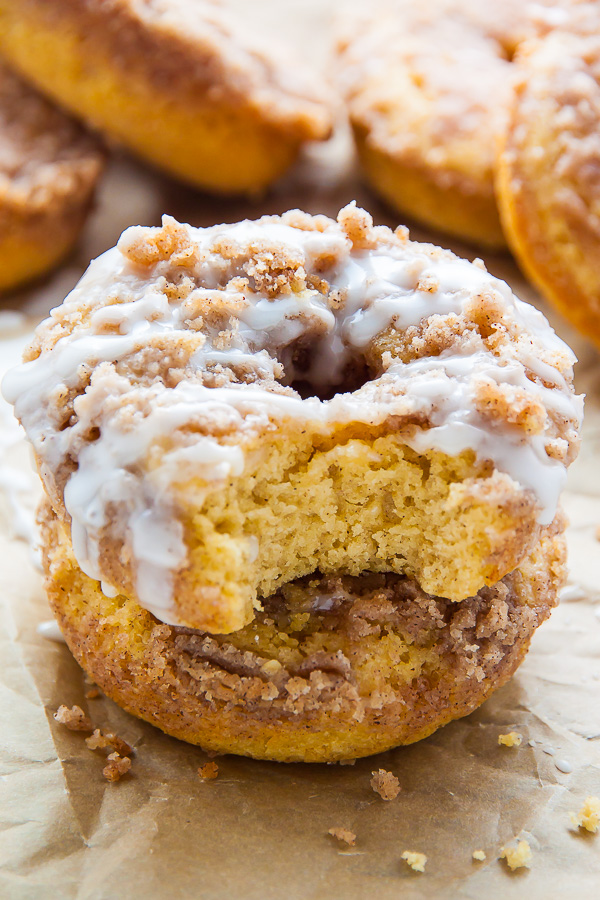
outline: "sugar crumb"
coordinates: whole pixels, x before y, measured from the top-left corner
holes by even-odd
[[[66,705],[61,705],[53,716],[55,720],[69,729],[73,731],[93,731],[93,726],[91,721],[79,706],[75,705],[69,709]]]
[[[506,734],[499,735],[498,740],[498,745],[503,745],[509,747],[517,747],[521,745],[523,737],[519,732],[513,731]]]
[[[408,866],[416,872],[424,872],[425,866],[427,861],[427,857],[424,853],[406,850],[402,854],[402,859],[406,861]]]
[[[131,769],[131,760],[128,756],[122,757],[118,752],[114,752],[109,755],[107,764],[103,770],[103,775],[106,780],[110,782],[116,782]]]
[[[328,830],[328,834],[332,836],[341,842],[346,844],[351,847],[355,846],[356,840],[356,835],[349,830],[342,827],[333,827]]]
[[[472,854],[473,859],[478,861],[482,861],[486,860],[486,855],[484,851],[482,850],[475,850]]]
[[[370,783],[373,790],[384,800],[389,801],[395,799],[401,790],[398,778],[388,771],[382,768],[372,772],[372,776]]]
[[[87,747],[91,750],[111,748],[122,756],[130,756],[133,752],[133,748],[126,742],[112,732],[107,732],[103,733],[100,729],[95,729],[92,735],[85,739]]]
[[[207,780],[213,780],[217,778],[219,773],[218,765],[214,762],[209,762],[199,767],[198,768],[198,774],[202,779]]]
[[[503,847],[501,851],[500,858],[505,859],[508,866],[513,871],[520,868],[528,867],[532,858],[532,854],[530,846],[526,840],[519,840],[515,846],[511,846]]]
[[[592,833],[596,833],[600,824],[600,798],[593,796],[588,796],[578,813],[572,812],[569,813],[570,820],[575,827],[582,828]]]

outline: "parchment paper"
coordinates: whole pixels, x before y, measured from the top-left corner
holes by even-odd
[[[600,837],[574,831],[567,816],[590,794],[600,794],[600,544],[594,535],[600,523],[600,363],[598,355],[543,305],[507,256],[485,258],[491,271],[507,279],[519,295],[539,305],[578,354],[577,387],[588,393],[583,450],[571,471],[564,503],[572,523],[569,531],[571,582],[560,606],[535,636],[530,653],[514,680],[471,716],[448,726],[425,741],[347,766],[281,765],[223,756],[216,781],[201,782],[196,771],[208,756],[125,714],[105,698],[85,700],[88,685],[65,645],[42,638],[35,629],[49,614],[29,540],[28,511],[32,511],[40,487],[31,471],[28,452],[5,404],[0,409],[0,896],[10,898],[76,898],[80,900],[196,898],[207,900],[319,900],[323,898],[528,898],[532,900],[567,897],[589,900],[600,897]],[[0,313],[0,370],[14,364],[31,326],[66,294],[92,257],[113,244],[123,228],[133,223],[155,224],[163,211],[200,226],[297,207],[335,215],[339,207],[354,197],[372,211],[378,223],[398,224],[358,183],[344,129],[329,147],[310,151],[291,176],[266,198],[252,205],[238,201],[216,202],[169,182],[121,155],[115,159],[102,186],[96,211],[76,255],[45,284],[2,302],[5,309],[21,309],[27,319]],[[102,778],[103,754],[86,749],[83,737],[53,722],[56,707],[78,703],[100,728],[109,728],[136,747],[131,774],[114,785]],[[275,14],[290,33],[323,46],[329,4],[310,2],[275,5]],[[534,852],[530,869],[511,873],[497,857],[501,846],[517,836],[526,836]],[[370,773],[381,766],[396,773],[403,787],[398,799],[386,803],[369,788]],[[425,874],[413,873],[400,858],[405,848],[428,854]],[[343,850],[326,831],[340,825],[357,833],[356,847]],[[525,735],[521,748],[498,747],[498,734],[514,729]],[[274,6],[265,0],[257,8],[266,21]],[[413,227],[413,236],[449,243]],[[484,849],[487,861],[473,862],[474,849]],[[470,257],[472,249],[451,245]]]

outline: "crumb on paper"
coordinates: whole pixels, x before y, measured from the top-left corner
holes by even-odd
[[[95,729],[92,735],[85,739],[87,747],[91,750],[111,748],[122,756],[129,756],[133,753],[133,749],[129,744],[112,732],[103,732],[99,729]]]
[[[70,708],[65,705],[60,705],[53,718],[60,724],[73,731],[93,731],[93,727],[92,722],[79,706],[75,705]]]
[[[107,764],[103,770],[103,777],[110,782],[118,782],[122,776],[128,772],[131,767],[131,759],[126,756],[122,757],[119,753],[114,752],[109,755]]]
[[[596,833],[600,824],[600,798],[593,796],[588,796],[578,813],[572,812],[569,813],[570,819],[573,825],[577,827],[582,828],[592,833]]]
[[[94,687],[87,691],[85,695],[86,699],[95,699],[99,697],[100,695],[100,690],[96,687]]]
[[[356,835],[351,831],[342,827],[333,827],[328,830],[328,834],[332,836],[341,842],[346,844],[351,847],[355,846],[356,840]]]
[[[372,776],[370,783],[373,790],[384,800],[389,801],[395,799],[401,790],[398,778],[388,771],[382,768],[372,772]]]
[[[198,768],[198,774],[202,779],[207,780],[213,780],[217,778],[219,773],[218,765],[214,762],[209,762],[199,767]]]
[[[595,537],[597,541],[600,541],[600,526],[599,524],[596,528],[595,533]]]
[[[344,759],[339,761],[339,765],[342,766],[354,766],[356,762],[356,759]]]
[[[528,867],[532,859],[532,854],[530,846],[526,840],[519,840],[515,846],[511,846],[503,847],[501,851],[500,858],[505,859],[507,864],[512,871],[524,867]]]
[[[472,856],[473,859],[478,861],[482,861],[486,860],[486,855],[484,851],[480,849],[478,850],[473,851]]]
[[[423,853],[406,850],[402,854],[402,858],[413,871],[423,873],[424,871],[427,860],[427,856]]]
[[[515,731],[511,731],[510,733],[504,734],[499,735],[498,740],[498,745],[503,745],[507,747],[517,747],[521,745],[523,737],[520,733]]]

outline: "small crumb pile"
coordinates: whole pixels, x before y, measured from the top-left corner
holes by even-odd
[[[217,778],[219,773],[218,765],[214,762],[208,762],[198,768],[198,775],[204,780],[213,780]]]
[[[406,850],[402,854],[402,859],[405,860],[408,866],[415,871],[423,873],[424,871],[427,860],[427,856],[423,853]]]
[[[478,861],[482,861],[486,860],[486,855],[484,851],[480,849],[481,850],[477,850],[473,851],[472,856],[473,859]]]
[[[507,747],[517,747],[521,745],[523,737],[520,733],[515,731],[511,731],[510,733],[504,734],[499,735],[498,740],[498,745],[503,745]]]
[[[108,761],[103,770],[103,776],[110,782],[116,782],[131,769],[131,756],[134,750],[129,744],[112,732],[103,732],[94,726],[91,720],[79,706],[75,705],[70,708],[65,705],[61,705],[54,715],[54,719],[60,724],[73,731],[92,732],[90,736],[85,739],[86,746],[93,751],[99,749],[109,749],[113,751],[108,756]]]
[[[355,846],[356,840],[356,835],[351,831],[342,827],[333,827],[328,830],[328,834],[332,836],[341,842],[346,844],[351,847]]]
[[[389,801],[395,799],[401,790],[398,778],[388,771],[382,768],[373,772],[370,784],[373,790],[384,800]]]
[[[512,871],[524,867],[528,867],[532,859],[532,854],[530,846],[526,840],[519,840],[515,846],[511,846],[503,847],[501,851],[500,858],[505,859],[507,864]]]
[[[588,796],[578,813],[570,812],[569,814],[572,824],[576,827],[582,828],[592,833],[596,833],[600,824],[600,798],[593,796]]]

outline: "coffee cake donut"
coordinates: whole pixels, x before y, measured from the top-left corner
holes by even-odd
[[[428,0],[427,4],[404,0],[393,0],[345,25],[339,45],[340,82],[347,101],[365,176],[382,197],[398,210],[427,225],[485,247],[502,247],[505,243],[494,192],[497,135],[501,134],[512,91],[514,71],[512,60],[523,42],[557,28],[567,28],[580,7],[589,5],[580,0],[543,0],[533,3],[520,0]]]
[[[162,621],[214,633],[234,632],[250,623],[263,601],[288,583],[318,571],[325,576],[391,572],[413,578],[426,593],[460,602],[511,573],[537,545],[542,527],[553,522],[567,466],[576,453],[581,406],[571,387],[573,355],[538,312],[515,298],[507,285],[452,253],[409,241],[406,229],[375,228],[369,215],[350,203],[335,220],[298,212],[198,230],[165,217],[162,228],[131,227],[114,247],[93,263],[73,292],[39,329],[23,365],[4,379],[4,390],[31,440],[51,507],[70,534],[78,566],[110,594],[129,596]]]
[[[258,192],[275,179],[293,162],[303,141],[327,138],[332,123],[326,99],[317,79],[295,67],[287,52],[255,46],[242,29],[217,3],[203,0],[0,0],[0,48],[8,60],[47,94],[95,128],[166,171],[197,186],[215,192]]]
[[[512,250],[529,277],[566,318],[600,346],[600,185],[599,169],[600,149],[600,41],[599,37],[557,32],[542,42],[532,44],[519,60],[520,77],[510,109],[508,124],[499,154],[497,192],[505,230]],[[595,21],[600,25],[600,12]]]
[[[24,83],[0,61],[0,292],[10,290],[47,272],[66,255],[77,239],[91,205],[94,189],[103,168],[104,154],[98,142]]]
[[[201,745],[206,750],[288,762],[330,762],[364,756],[424,738],[449,721],[471,712],[512,675],[526,653],[532,633],[551,611],[564,577],[564,541],[561,517],[543,530],[537,546],[512,574],[459,603],[428,596],[414,581],[396,574],[373,574],[356,577],[313,575],[285,585],[263,603],[253,622],[231,635],[212,635],[164,624],[125,596],[106,597],[97,582],[83,574],[73,555],[68,531],[47,503],[41,515],[47,594],[72,653],[99,686],[123,708],[178,738]]]

